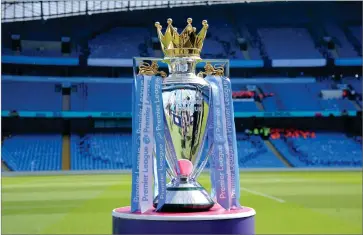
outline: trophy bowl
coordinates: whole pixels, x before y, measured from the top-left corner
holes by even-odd
[[[162,92],[164,111],[165,133],[166,151],[167,173],[171,181],[166,188],[166,199],[161,211],[202,211],[210,209],[214,204],[214,202],[206,191],[196,180],[203,169],[208,160],[208,150],[206,144],[207,123],[209,116],[209,110],[211,89],[209,84],[201,77],[196,76],[195,71],[197,60],[189,57],[182,57],[178,58],[173,58],[168,60],[169,74],[163,81]],[[158,201],[157,196],[153,204],[156,206]]]

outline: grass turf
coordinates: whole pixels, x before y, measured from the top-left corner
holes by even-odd
[[[256,212],[256,232],[260,234],[282,233],[335,234],[362,234],[362,174],[358,172],[250,172],[241,174],[241,204],[255,208]],[[56,176],[2,177],[2,234],[9,234],[111,234],[111,212],[113,208],[128,205],[130,200],[130,175],[64,175]],[[201,176],[199,181],[208,188],[210,183],[207,174]]]

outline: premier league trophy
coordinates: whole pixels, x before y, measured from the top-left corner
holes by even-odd
[[[171,180],[166,189],[166,198],[161,211],[201,211],[210,209],[215,203],[203,187],[195,179],[203,169],[208,159],[208,155],[202,156],[206,138],[207,128],[207,123],[210,113],[210,105],[211,87],[207,81],[201,78],[196,75],[196,65],[200,58],[200,54],[207,31],[208,25],[206,21],[203,21],[203,27],[200,32],[196,35],[196,29],[191,26],[192,18],[187,20],[188,25],[179,36],[172,24],[172,19],[167,19],[168,26],[164,35],[161,33],[162,27],[159,22],[155,23],[161,44],[161,47],[165,55],[164,60],[168,65],[169,69],[169,76],[164,78],[162,86],[162,95],[163,99],[165,127],[166,159],[168,167],[168,174]],[[155,206],[158,200],[156,198]]]
[[[155,23],[164,58],[134,58],[133,123],[133,142],[132,155],[133,159],[131,207],[116,208],[113,212],[113,234],[197,234],[201,233],[228,234],[254,234],[254,218],[255,212],[252,208],[242,207],[239,203],[239,172],[231,84],[228,77],[229,67],[229,60],[202,60],[200,55],[209,25],[206,20],[202,20],[202,29],[198,32],[192,25],[192,19],[188,17],[185,29],[179,34],[171,19],[167,20],[167,28],[163,34],[160,22]],[[210,194],[196,180],[208,163],[212,188]],[[159,70],[162,66],[167,67],[169,73]],[[204,71],[195,72],[204,65]],[[221,225],[212,221],[221,220]]]

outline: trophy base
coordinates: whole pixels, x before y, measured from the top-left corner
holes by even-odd
[[[181,182],[177,186],[171,185],[167,186],[166,191],[166,199],[163,207],[158,211],[163,212],[196,212],[207,211],[213,207],[215,203],[209,195],[207,191],[201,186],[197,183]],[[158,202],[158,195],[154,200],[154,207],[157,208]]]
[[[131,213],[130,207],[117,208],[112,211],[112,234],[116,235],[137,234],[189,234],[234,234],[255,235],[255,216],[256,212],[252,208],[244,207],[227,211],[216,204],[210,210],[202,212],[182,213],[161,213],[150,210],[142,214],[138,212],[136,213]]]

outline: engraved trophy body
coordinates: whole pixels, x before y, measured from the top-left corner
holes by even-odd
[[[169,72],[169,76],[163,79],[162,92],[164,111],[165,132],[167,173],[171,181],[167,186],[165,203],[161,211],[202,211],[210,209],[214,204],[214,202],[207,192],[196,180],[203,169],[208,160],[208,150],[206,145],[207,125],[210,111],[209,111],[211,91],[210,85],[201,77],[196,75],[196,65],[200,60],[200,53],[208,26],[206,21],[203,21],[203,27],[198,35],[194,32],[197,31],[191,25],[192,21],[189,17],[187,26],[179,36],[176,30],[171,24],[172,20],[168,18],[168,26],[164,35],[161,32],[161,27],[158,22],[155,24],[157,28],[163,51],[165,55],[164,60],[168,65]],[[157,206],[158,198],[156,197],[154,201],[154,206]]]

